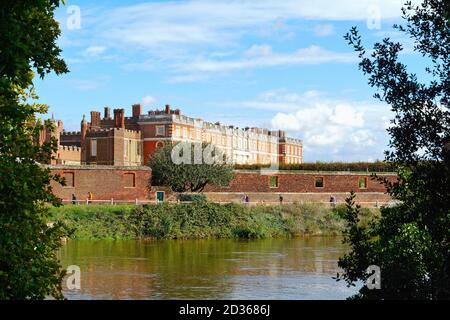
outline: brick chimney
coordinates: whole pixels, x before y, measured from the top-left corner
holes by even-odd
[[[87,123],[85,119],[85,115],[83,115],[83,118],[81,122],[81,162],[84,163],[86,162],[86,141],[87,127]]]
[[[91,121],[90,123],[91,127],[95,127],[99,128],[100,126],[100,112],[95,111],[91,111],[90,113],[91,117]]]
[[[114,109],[114,127],[119,128],[125,128],[125,124],[124,109]]]
[[[140,116],[142,112],[142,108],[141,104],[133,104],[132,109],[132,117],[135,118],[139,118],[139,116]]]
[[[171,105],[167,104],[165,106],[165,112],[166,114],[170,114],[171,108],[170,110],[170,106]]]
[[[104,119],[111,119],[110,116],[110,109],[109,107],[105,107],[104,110]]]

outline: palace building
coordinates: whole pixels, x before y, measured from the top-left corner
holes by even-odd
[[[280,130],[275,131],[261,128],[242,128],[204,121],[204,120],[183,115],[179,109],[172,110],[170,106],[166,105],[164,110],[152,110],[146,114],[142,114],[142,106],[135,103],[132,107],[132,117],[125,117],[125,109],[114,109],[112,118],[110,107],[105,107],[103,117],[99,111],[90,112],[90,122],[87,122],[84,116],[81,122],[81,130],[77,132],[65,132],[61,121],[55,123],[57,128],[56,137],[59,142],[59,150],[51,164],[81,164],[123,166],[138,166],[145,165],[155,150],[169,142],[177,142],[181,141],[197,143],[210,143],[221,149],[234,164],[293,164],[302,162],[302,140],[287,137],[284,131]],[[45,131],[42,135],[42,141],[49,135]]]

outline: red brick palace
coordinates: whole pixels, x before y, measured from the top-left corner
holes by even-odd
[[[273,131],[266,129],[251,127],[241,128],[223,125],[218,122],[212,123],[203,120],[182,115],[180,109],[172,110],[168,104],[164,110],[154,110],[142,115],[142,106],[135,103],[132,107],[132,117],[125,117],[125,109],[114,109],[112,117],[110,107],[105,107],[103,117],[99,111],[91,111],[89,123],[83,115],[80,132],[65,132],[61,121],[57,121],[56,125],[57,129],[54,134],[58,141],[60,146],[53,164],[89,164],[123,166],[138,166],[145,165],[153,152],[159,147],[168,142],[186,141],[191,142],[205,142],[210,143],[221,149],[233,163],[240,164],[302,163],[302,140],[287,137],[284,131],[280,130]],[[42,136],[43,141],[48,138],[51,134],[44,132]]]

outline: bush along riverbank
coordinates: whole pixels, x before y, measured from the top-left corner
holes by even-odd
[[[205,202],[161,204],[138,206],[127,205],[121,206],[99,205],[71,205],[52,209],[53,221],[63,221],[72,231],[72,239],[189,239],[222,238],[258,239],[265,238],[307,236],[333,236],[340,235],[345,222],[340,218],[346,207],[338,206],[335,210],[320,204],[288,204],[280,206],[271,206],[235,204],[222,205]],[[361,224],[367,223],[370,219],[379,214],[379,210],[362,208]]]

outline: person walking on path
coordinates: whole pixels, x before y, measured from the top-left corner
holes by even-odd
[[[92,202],[93,200],[93,193],[92,192],[88,192],[88,204]]]
[[[337,201],[335,196],[331,195],[330,198],[329,203],[330,201],[331,208],[334,208],[332,209],[336,208]]]

